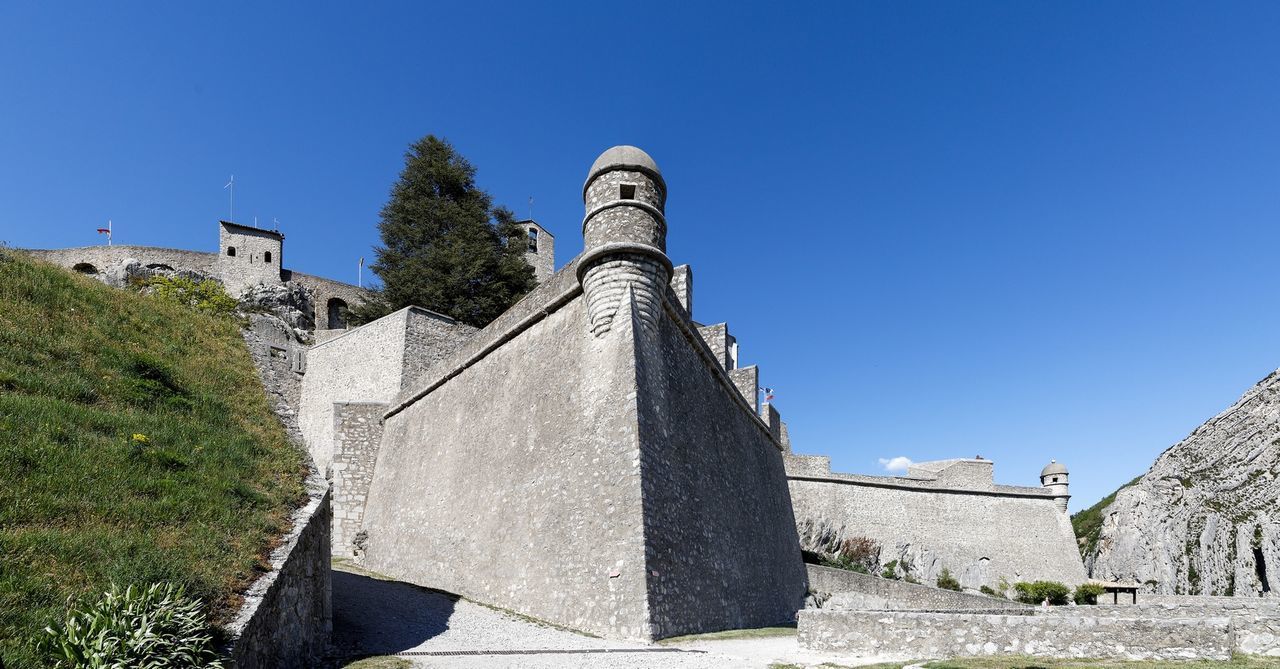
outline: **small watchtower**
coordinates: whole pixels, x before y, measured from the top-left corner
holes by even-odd
[[[543,282],[555,272],[554,247],[555,240],[552,234],[532,219],[527,219],[516,223],[526,231],[527,239],[527,245],[525,257],[526,262],[533,268],[536,279],[539,283]]]
[[[1070,496],[1068,492],[1068,470],[1066,466],[1051,459],[1050,463],[1042,470],[1040,477],[1042,486],[1050,490],[1054,493],[1055,502],[1061,512],[1066,512]]]
[[[284,235],[276,230],[267,230],[226,221],[220,221],[217,269],[220,278],[230,295],[238,297],[249,287],[259,284],[276,284],[281,282],[281,273]]]

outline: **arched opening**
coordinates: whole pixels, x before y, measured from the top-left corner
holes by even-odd
[[[266,251],[265,253],[264,251],[264,262],[265,262],[269,264],[272,262],[272,254],[270,251]]]
[[[327,317],[328,329],[345,329],[348,315],[348,305],[342,300],[338,298],[331,298],[327,304]]]
[[[229,246],[226,252],[227,256],[232,257],[236,256],[236,251],[235,247],[231,246]]]
[[[534,228],[529,228],[528,233],[528,250],[531,252],[538,252],[538,231]]]
[[[85,274],[92,275],[98,274],[98,269],[93,265],[89,263],[76,263],[72,268],[74,271]]]
[[[174,271],[174,268],[166,264],[158,263],[147,264],[147,269],[170,271]]]

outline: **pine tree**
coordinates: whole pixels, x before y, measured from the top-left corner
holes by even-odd
[[[485,326],[535,286],[534,271],[524,260],[524,232],[508,209],[493,206],[490,196],[475,185],[475,168],[445,140],[429,134],[411,145],[405,156],[405,166],[380,214],[381,246],[375,249],[377,257],[371,268],[384,284],[378,300],[357,308],[352,314],[353,322],[364,322],[409,305],[424,307],[477,327]]]

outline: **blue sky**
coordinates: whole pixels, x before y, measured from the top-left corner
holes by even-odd
[[[746,364],[759,364],[800,452],[830,454],[838,471],[877,472],[879,458],[932,459],[980,454],[995,460],[997,481],[1030,485],[1051,456],[1070,465],[1077,510],[1144,471],[1155,457],[1279,365],[1276,257],[1280,233],[1280,9],[1276,3],[839,3],[830,5],[694,3],[402,3],[4,3],[0,9],[0,239],[18,248],[99,244],[95,229],[111,218],[119,242],[213,250],[216,219],[227,217],[226,180],[235,173],[237,220],[278,221],[288,237],[285,260],[292,269],[354,281],[357,259],[377,243],[376,220],[409,142],[429,132],[445,136],[478,167],[480,184],[521,214],[528,210],[555,234],[561,265],[580,250],[581,182],[595,155],[613,144],[634,143],[654,155],[669,183],[669,255],[694,266],[696,318],[730,323]]]

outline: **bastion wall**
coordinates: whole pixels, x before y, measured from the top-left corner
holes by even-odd
[[[790,490],[801,543],[806,550],[831,552],[845,537],[869,537],[881,545],[880,566],[895,560],[922,583],[933,584],[944,567],[967,589],[998,588],[1002,579],[1011,584],[1021,581],[1050,580],[1074,586],[1087,580],[1068,515],[1058,510],[1052,494],[1045,489],[991,484],[989,475],[981,477],[982,465],[964,466],[958,475],[935,480],[830,473],[826,458],[787,457]]]

